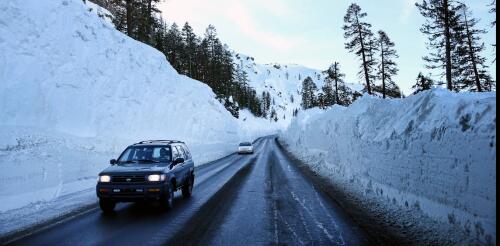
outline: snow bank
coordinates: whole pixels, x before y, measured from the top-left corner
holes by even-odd
[[[468,235],[487,242],[495,242],[496,238],[496,93],[471,93],[455,94],[439,88],[404,99],[385,100],[368,96],[363,97],[347,108],[335,107],[327,111],[313,110],[301,112],[286,131],[280,137],[292,153],[311,165],[316,170],[330,178],[333,183],[360,198],[373,194],[379,197],[379,203],[384,206],[413,208],[441,222],[461,226]]]
[[[80,0],[27,1],[3,0],[0,4],[0,201],[0,212],[42,200],[50,200],[65,193],[85,189],[95,185],[96,174],[107,165],[109,159],[116,157],[128,144],[145,139],[178,139],[186,141],[192,152],[196,163],[200,164],[234,152],[240,140],[256,137],[257,133],[245,132],[241,125],[216,99],[211,89],[204,84],[184,76],[180,76],[157,50],[131,39],[116,30],[109,20],[108,12],[90,3],[86,5]]]

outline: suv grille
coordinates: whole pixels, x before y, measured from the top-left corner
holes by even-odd
[[[112,176],[112,177],[111,181],[114,183],[141,183],[146,181],[146,177],[142,175],[124,175],[122,176]]]

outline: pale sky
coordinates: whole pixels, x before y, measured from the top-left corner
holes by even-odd
[[[344,47],[345,40],[343,36],[343,18],[349,5],[353,2],[357,2],[368,15],[366,21],[372,24],[374,33],[381,29],[387,32],[389,36],[395,43],[400,57],[397,61],[400,69],[399,75],[394,80],[408,95],[419,71],[426,72],[422,58],[427,52],[425,45],[427,38],[419,32],[423,19],[414,4],[417,0],[360,0],[354,1],[337,0],[176,0],[164,0],[160,6],[164,17],[169,23],[176,22],[180,27],[188,21],[198,35],[202,35],[210,23],[217,28],[219,38],[237,52],[254,57],[258,63],[292,63],[304,65],[312,68],[324,70],[335,61],[339,61],[349,82],[358,83],[359,62],[354,54],[349,53]],[[474,16],[481,19],[480,26],[490,32],[484,36],[490,64],[493,59],[493,48],[489,45],[496,42],[495,31],[489,24],[496,16],[488,13],[490,0],[465,0],[473,12]],[[496,79],[496,63],[491,65],[492,76]]]

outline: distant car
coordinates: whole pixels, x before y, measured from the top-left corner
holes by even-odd
[[[194,163],[190,152],[185,143],[173,140],[149,140],[137,143],[127,147],[122,153],[117,160],[114,159],[110,161],[111,166],[100,173],[96,189],[100,207],[104,213],[108,213],[114,210],[116,203],[123,202],[150,201],[159,201],[164,208],[173,208],[174,191],[181,190],[184,198],[188,198],[192,195],[192,191],[194,182]]]
[[[240,143],[238,149],[238,154],[252,154],[254,153],[254,149],[252,143],[248,142],[242,142],[244,143]]]

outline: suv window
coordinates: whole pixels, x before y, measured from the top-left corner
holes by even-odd
[[[190,159],[189,155],[187,153],[186,149],[182,146],[177,146],[180,152],[181,151],[183,153],[184,157],[185,161],[186,160]]]
[[[188,148],[186,147],[188,146],[183,145],[182,147],[184,151],[187,158],[187,159],[191,159],[192,158],[191,153],[190,153]]]
[[[171,148],[168,146],[134,146],[126,149],[117,162],[121,163],[125,163],[129,162],[133,163],[145,161],[149,161],[170,162],[171,160]]]
[[[178,158],[181,158],[181,156],[179,152],[176,147],[177,146],[172,146],[172,159],[174,160]]]
[[[176,146],[177,150],[179,154],[180,158],[187,159],[185,154],[184,151],[181,146]]]

